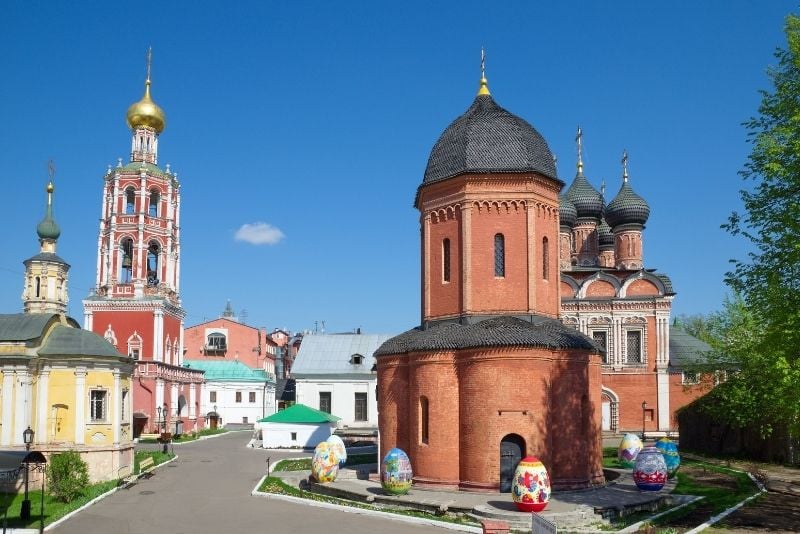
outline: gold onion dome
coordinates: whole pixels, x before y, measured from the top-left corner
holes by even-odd
[[[132,130],[141,127],[148,127],[160,134],[164,130],[166,121],[164,111],[151,99],[150,92],[151,81],[148,75],[145,85],[145,92],[143,98],[130,106],[127,112],[127,124]]]

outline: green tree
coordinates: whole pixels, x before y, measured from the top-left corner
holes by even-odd
[[[86,487],[89,483],[88,467],[85,461],[81,458],[79,453],[75,451],[67,451],[67,452],[56,454],[51,457],[48,469],[48,482],[51,494],[60,500],[66,503],[81,495]]]
[[[726,281],[741,298],[731,316],[730,335],[736,334],[736,343],[727,343],[728,356],[736,360],[738,373],[720,393],[730,415],[743,424],[757,424],[766,435],[777,425],[789,427],[791,435],[798,436],[798,414],[800,410],[800,267],[800,18],[790,14],[786,19],[787,47],[776,51],[777,64],[767,70],[774,89],[761,92],[762,99],[756,116],[745,123],[752,149],[741,176],[753,186],[740,192],[745,213],[733,213],[723,228],[750,241],[754,249],[745,260],[734,261],[734,269],[726,275]]]

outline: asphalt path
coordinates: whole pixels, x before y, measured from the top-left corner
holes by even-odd
[[[263,533],[287,534],[329,532],[397,534],[431,532],[444,533],[448,531],[438,527],[414,524],[269,499],[251,495],[251,491],[266,472],[266,460],[302,456],[295,451],[270,451],[245,447],[251,436],[251,432],[232,432],[214,438],[173,447],[179,459],[157,469],[150,479],[142,479],[127,489],[120,490],[81,512],[48,532],[59,534],[107,533],[112,534],[143,534],[166,531],[172,534]]]

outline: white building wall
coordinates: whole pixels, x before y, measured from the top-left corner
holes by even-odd
[[[281,423],[256,423],[256,429],[261,431],[262,443],[262,448],[275,448],[298,447],[313,448],[319,443],[326,440],[334,431],[336,427],[335,423],[313,424]]]
[[[324,379],[296,378],[296,402],[316,409],[320,409],[319,398],[320,392],[331,392],[331,414],[340,418],[339,427],[377,427],[378,423],[376,392],[377,379]],[[367,393],[367,421],[355,421],[355,393]]]
[[[248,424],[254,424],[257,420],[275,413],[275,387],[273,383],[268,384],[265,397],[265,384],[258,382],[210,381],[204,385],[200,405],[202,410],[198,417],[204,417],[216,407],[217,413],[222,417],[222,425],[233,423],[245,423],[245,417]],[[241,402],[236,402],[236,392],[241,392]],[[255,393],[255,402],[250,402],[250,392]],[[210,401],[212,392],[216,392],[216,401]]]

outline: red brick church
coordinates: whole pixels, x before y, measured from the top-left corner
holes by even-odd
[[[499,106],[490,95],[486,79],[482,76],[477,97],[468,110],[447,128],[434,146],[414,202],[421,215],[422,263],[422,325],[387,341],[376,351],[381,455],[396,446],[406,451],[412,460],[416,484],[475,490],[510,491],[514,468],[522,457],[535,454],[547,465],[555,489],[584,487],[603,482],[601,432],[642,431],[643,416],[651,433],[674,429],[673,412],[699,393],[686,390],[676,360],[699,348],[677,331],[670,337],[669,313],[674,292],[667,276],[642,268],[642,233],[650,208],[630,187],[625,156],[622,188],[609,205],[583,174],[580,130],[578,137],[578,173],[564,195],[548,143],[530,124]]]

